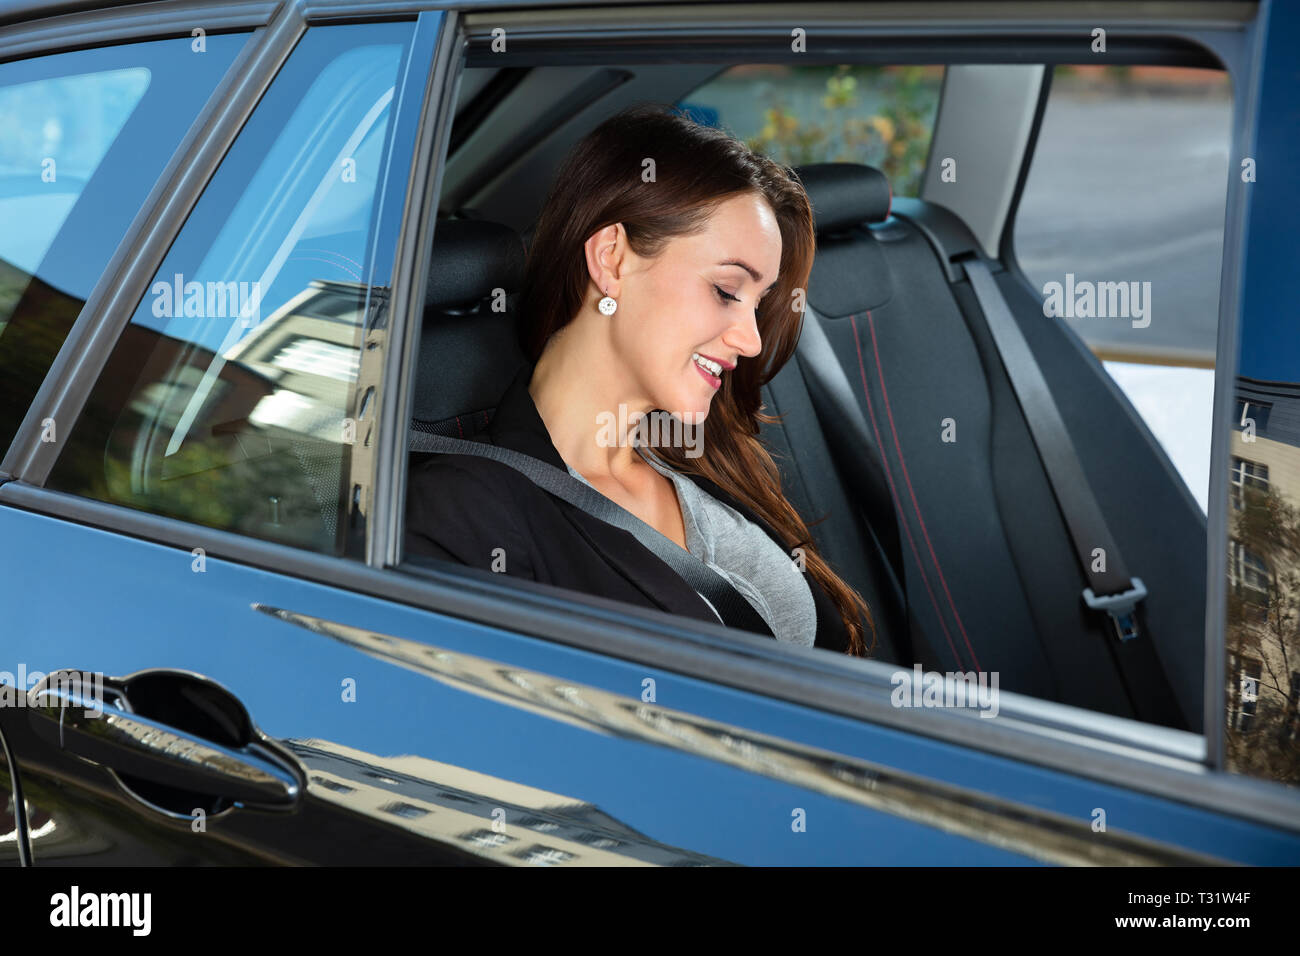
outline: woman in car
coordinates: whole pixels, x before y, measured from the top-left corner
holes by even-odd
[[[519,340],[529,361],[502,396],[490,424],[476,439],[518,451],[563,469],[668,538],[722,577],[755,609],[777,640],[865,656],[875,644],[871,610],[819,555],[804,521],[783,495],[774,461],[757,438],[761,387],[791,358],[797,342],[815,245],[812,205],[792,173],[726,134],[656,107],[640,106],[606,120],[575,147],[556,176],[533,233],[517,315]],[[708,600],[633,535],[547,492],[506,464],[476,456],[443,453],[412,468],[409,484],[406,550],[716,622],[722,618]]]

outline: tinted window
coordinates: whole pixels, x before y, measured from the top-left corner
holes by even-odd
[[[327,552],[341,551],[348,472],[370,441],[355,425],[370,393],[363,371],[364,317],[384,300],[386,289],[371,289],[373,242],[372,213],[382,185],[395,83],[411,24],[391,24],[313,28],[296,48],[201,198],[133,316],[51,474],[49,486],[178,518]],[[406,163],[388,186],[404,190]]]
[[[246,39],[241,35],[207,37],[205,52],[194,51],[188,38],[71,52],[0,65],[0,450],[6,448],[90,292],[177,145]]]

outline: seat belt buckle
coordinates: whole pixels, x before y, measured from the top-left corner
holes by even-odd
[[[1139,634],[1136,619],[1136,605],[1148,594],[1140,578],[1131,577],[1131,589],[1112,595],[1096,596],[1090,587],[1083,590],[1084,601],[1090,608],[1106,612],[1109,616],[1114,631],[1122,643],[1136,638]]]

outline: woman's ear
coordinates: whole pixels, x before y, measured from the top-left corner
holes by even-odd
[[[618,299],[620,289],[620,283],[628,250],[626,233],[621,223],[615,223],[606,226],[588,238],[584,246],[584,250],[589,276],[602,295],[608,295]]]

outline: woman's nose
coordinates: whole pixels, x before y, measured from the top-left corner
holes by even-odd
[[[734,349],[742,355],[751,358],[760,354],[762,342],[757,326],[757,319],[756,315],[751,315],[744,322],[739,322],[731,327],[724,336],[724,340],[729,347]]]

